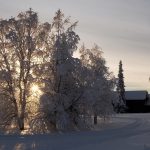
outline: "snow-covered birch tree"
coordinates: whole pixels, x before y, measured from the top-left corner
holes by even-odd
[[[113,75],[109,72],[107,67],[106,66],[106,62],[102,55],[103,52],[101,50],[97,45],[93,45],[95,46],[91,49],[86,49],[85,46],[82,46],[80,50],[81,58],[81,60],[84,66],[87,67],[88,70],[87,77],[84,82],[86,83],[86,89],[84,93],[85,98],[88,104],[90,104],[91,108],[89,108],[91,111],[91,115],[94,115],[94,124],[97,124],[97,116],[101,116],[103,117],[107,116],[112,113],[112,96],[114,85],[114,79]]]
[[[16,17],[18,18],[12,18],[8,20],[1,20],[0,23],[0,60],[1,80],[2,84],[1,85],[2,92],[3,94],[8,96],[9,98],[9,104],[7,105],[13,105],[13,111],[11,111],[7,114],[3,116],[4,121],[4,125],[5,125],[7,121],[14,120],[16,120],[18,128],[21,130],[24,130],[24,123],[26,116],[26,107],[29,94],[30,87],[32,79],[31,69],[33,66],[33,59],[32,59],[34,51],[36,50],[36,41],[38,25],[38,18],[37,13],[33,12],[30,8],[30,10],[23,13],[18,13],[20,14]]]

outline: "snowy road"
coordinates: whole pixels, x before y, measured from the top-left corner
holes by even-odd
[[[150,114],[129,114],[127,115],[119,115],[113,118],[111,123],[107,125],[106,126],[106,127],[99,131],[74,132],[70,133],[57,134],[47,135],[25,136],[20,136],[14,135],[10,136],[0,136],[0,150],[28,150],[32,149],[45,150],[150,150]]]

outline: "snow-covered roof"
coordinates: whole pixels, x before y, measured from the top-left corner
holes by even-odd
[[[125,99],[128,100],[145,100],[147,97],[147,93],[148,95],[147,91],[126,91],[125,94]]]

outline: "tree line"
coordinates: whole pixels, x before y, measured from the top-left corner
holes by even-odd
[[[0,125],[1,129],[6,130],[13,126],[21,131],[25,129],[28,125],[30,130],[40,133],[50,132],[53,130],[70,130],[75,129],[88,128],[93,118],[96,125],[97,121],[97,116],[105,117],[113,113],[113,108],[112,102],[114,97],[114,92],[115,80],[114,76],[106,65],[106,60],[104,59],[102,51],[95,43],[92,48],[88,48],[83,44],[80,48],[78,45],[80,38],[78,34],[75,31],[78,22],[71,22],[70,17],[65,17],[62,11],[58,10],[55,14],[51,23],[47,22],[42,23],[39,21],[37,13],[30,9],[28,11],[19,13],[16,18],[4,19],[0,19],[0,98]],[[77,50],[79,54],[79,58],[74,58],[73,55]],[[32,87],[36,85],[39,88],[36,94]]]

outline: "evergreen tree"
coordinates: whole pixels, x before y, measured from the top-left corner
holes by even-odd
[[[123,70],[124,72],[122,65],[123,67],[122,62],[120,59],[119,66],[118,78],[117,87],[117,91],[119,99],[118,106],[117,107],[117,111],[119,111],[120,112],[123,107],[124,109],[125,101],[125,97],[124,99],[125,94],[125,90],[124,79]]]

